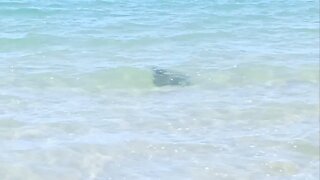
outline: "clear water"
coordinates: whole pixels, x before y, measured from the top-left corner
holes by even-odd
[[[319,0],[132,0],[14,0],[1,0],[0,7],[0,178],[9,180],[28,179],[67,179],[169,179],[176,180],[235,179],[239,180],[252,179],[318,179],[319,172]],[[191,86],[172,86],[156,87],[153,82],[152,67],[158,67],[178,72],[190,77]]]

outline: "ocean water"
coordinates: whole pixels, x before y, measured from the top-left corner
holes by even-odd
[[[68,180],[72,179],[87,180],[155,179],[176,180],[225,180],[286,179],[313,180],[319,178],[319,0],[40,0],[0,0],[0,179],[7,180]],[[154,72],[155,68],[182,75],[190,84],[159,86],[154,82],[157,77]]]

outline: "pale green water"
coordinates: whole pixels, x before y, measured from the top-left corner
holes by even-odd
[[[238,179],[242,180],[249,179],[318,179],[319,175],[319,0],[309,0],[267,1],[263,0],[203,0],[195,1],[143,0],[139,1],[127,0],[89,0],[45,1],[21,0],[17,1],[0,1],[0,179],[99,179],[188,179]],[[192,84],[188,86],[169,86],[159,87],[154,84],[153,67],[163,68],[185,75]]]

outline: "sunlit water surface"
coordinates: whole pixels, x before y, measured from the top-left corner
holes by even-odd
[[[54,0],[39,1],[33,0],[1,0],[0,8],[0,179],[16,180],[93,179],[103,180],[114,179],[210,180],[215,179],[237,180],[274,179],[318,179],[319,173],[319,0],[313,0],[197,0]],[[192,82],[187,86],[154,86],[152,68],[156,67],[183,74]]]

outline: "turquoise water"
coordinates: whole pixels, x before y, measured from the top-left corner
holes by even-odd
[[[319,0],[186,0],[182,1],[172,0],[42,0],[2,0],[0,7],[0,179],[7,179],[163,179],[229,179],[312,179],[319,178]],[[153,67],[183,75],[191,83],[185,86],[156,86]]]

